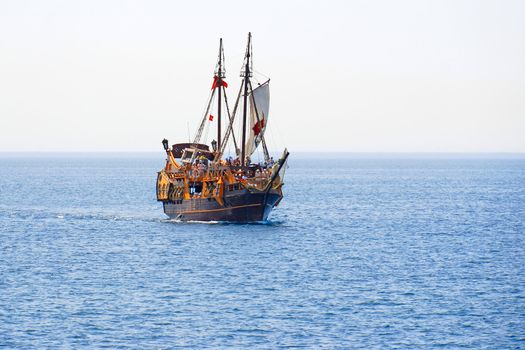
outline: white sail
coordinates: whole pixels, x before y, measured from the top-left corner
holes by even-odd
[[[246,145],[246,156],[251,156],[261,141],[265,131],[268,122],[269,104],[269,80],[253,90],[251,96],[249,96],[250,103],[249,130],[248,128],[249,136]]]

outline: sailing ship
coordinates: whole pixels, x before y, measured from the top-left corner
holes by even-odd
[[[266,221],[272,209],[278,205],[283,198],[284,175],[289,152],[285,149],[280,158],[276,161],[270,156],[265,139],[269,112],[269,78],[253,87],[253,73],[251,33],[249,33],[241,75],[241,85],[232,111],[230,112],[226,91],[228,85],[225,79],[224,52],[221,38],[220,40],[218,60],[214,71],[212,87],[205,111],[192,142],[169,145],[168,140],[164,139],[162,143],[167,155],[165,168],[158,172],[156,187],[157,200],[163,203],[164,213],[172,219],[183,221],[206,221],[253,222]],[[216,129],[216,140],[211,140],[211,148],[206,142],[209,129],[213,123],[212,129]],[[265,162],[251,162],[256,151],[259,155],[261,148]],[[226,147],[234,147],[234,156],[225,157]],[[211,113],[215,103],[217,97],[215,112],[217,118]],[[222,133],[223,123],[226,129]]]

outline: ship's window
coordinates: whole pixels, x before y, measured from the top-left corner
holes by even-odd
[[[196,193],[200,193],[202,192],[202,188],[203,188],[202,182],[195,182],[194,185],[194,192]]]

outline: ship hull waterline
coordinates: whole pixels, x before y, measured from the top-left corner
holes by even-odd
[[[167,201],[163,202],[164,212],[169,218],[177,221],[234,222],[240,223],[259,222],[267,221],[269,215],[276,204],[283,196],[276,191],[272,190],[266,194],[262,192],[255,193],[247,191],[238,191],[239,193],[228,195],[224,197],[224,205],[220,205],[214,198],[194,198],[183,200],[179,203]]]

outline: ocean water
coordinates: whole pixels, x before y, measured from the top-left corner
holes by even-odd
[[[383,348],[418,349],[498,349],[525,348],[525,156],[463,155],[331,155],[292,155],[286,177],[285,198],[266,224],[251,225],[180,223],[167,220],[155,198],[156,171],[163,165],[163,154],[114,155],[86,154],[0,155],[0,349],[82,349],[105,348],[140,349],[303,348],[314,349]]]

